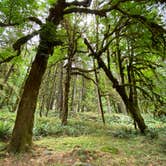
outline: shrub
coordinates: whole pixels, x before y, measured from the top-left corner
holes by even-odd
[[[0,122],[0,139],[3,140],[9,139],[9,138],[11,135],[11,126],[12,126],[9,122],[5,121],[2,121],[4,122]]]

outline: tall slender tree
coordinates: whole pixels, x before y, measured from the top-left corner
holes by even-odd
[[[18,152],[25,151],[31,147],[32,143],[33,128],[34,120],[34,116],[40,85],[47,66],[49,55],[53,53],[53,50],[55,46],[62,44],[62,42],[56,39],[56,31],[57,27],[63,19],[65,14],[69,14],[74,12],[98,14],[103,15],[103,12],[99,12],[94,10],[92,10],[85,8],[75,8],[81,6],[85,7],[89,6],[91,1],[83,1],[79,2],[75,1],[68,3],[64,0],[58,0],[49,10],[49,14],[46,19],[46,23],[42,24],[40,31],[32,33],[33,34],[27,36],[20,39],[13,45],[14,49],[20,53],[21,46],[34,36],[38,34],[40,38],[39,45],[37,51],[36,56],[31,68],[30,73],[26,81],[21,99],[19,105],[18,109],[15,123],[9,147],[9,151],[14,152]],[[76,7],[67,8],[71,6],[75,6]],[[67,64],[71,64],[71,60],[70,62]]]

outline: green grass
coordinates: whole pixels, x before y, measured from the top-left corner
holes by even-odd
[[[76,147],[80,147],[84,149],[99,151],[108,153],[112,156],[114,160],[121,158],[122,160],[126,161],[125,159],[130,158],[128,159],[133,159],[134,163],[141,166],[142,165],[147,165],[151,163],[155,164],[156,166],[158,162],[159,164],[164,166],[164,164],[166,161],[165,156],[164,147],[162,147],[162,143],[164,143],[162,138],[158,138],[157,140],[150,140],[146,137],[142,136],[137,136],[134,138],[127,139],[117,138],[110,136],[85,136],[73,137],[65,136],[67,137],[62,137],[58,138],[54,137],[46,137],[34,142],[38,145],[43,146],[44,146],[54,150],[54,151],[61,152],[69,151],[75,148]]]
[[[57,138],[53,137],[46,137],[40,140],[39,140],[35,142],[39,145],[46,145],[48,147],[53,149],[57,151],[67,151],[74,148],[78,146],[84,148],[92,150],[99,149],[103,146],[105,146],[105,143],[109,143],[109,137],[104,136],[98,137],[100,136],[87,136],[71,137],[67,136],[65,137],[61,137]]]
[[[107,121],[107,125],[103,126],[101,121],[98,117],[93,114],[86,113],[85,115],[81,114],[79,116],[77,115],[76,119],[72,118],[69,121],[69,123],[65,130],[69,131],[64,134],[64,133],[58,137],[55,135],[43,138],[35,142],[37,144],[41,146],[45,146],[59,152],[70,151],[76,147],[80,147],[84,149],[92,150],[96,150],[101,152],[110,153],[112,161],[114,165],[127,165],[131,162],[134,165],[144,166],[152,164],[153,165],[165,165],[166,161],[165,157],[166,153],[165,148],[166,150],[165,136],[166,138],[166,125],[164,121],[160,121],[160,119],[153,119],[153,117],[145,115],[145,119],[148,126],[149,126],[149,130],[146,136],[140,134],[139,131],[135,131],[133,125],[133,121],[129,118],[124,115],[119,115],[113,114],[110,118],[106,114]],[[99,165],[108,164],[103,161],[108,159],[103,157],[103,160],[96,161]]]
[[[158,165],[162,166],[166,165],[166,161],[165,157],[166,153],[166,140],[165,142],[166,134],[166,119],[162,118],[162,119],[157,118],[155,119],[150,115],[144,115],[145,121],[149,128],[146,135],[142,135],[139,131],[135,131],[132,119],[125,115],[120,115],[116,114],[108,115],[106,113],[106,125],[104,126],[101,120],[98,116],[93,113],[79,113],[81,114],[74,115],[69,118],[68,126],[61,126],[59,118],[55,117],[44,117],[40,118],[37,116],[35,121],[34,132],[34,143],[40,146],[47,147],[48,149],[52,149],[57,152],[66,152],[71,151],[77,147],[79,147],[82,149],[104,153],[105,155],[98,159],[94,165],[101,165],[105,166],[109,165],[108,162],[113,163],[110,165],[136,165],[140,166],[153,165]],[[6,134],[9,138],[11,135],[11,133],[14,122],[15,114],[1,111],[0,116],[2,120],[0,120],[0,137],[2,137]],[[0,144],[0,149],[6,145],[2,138]]]

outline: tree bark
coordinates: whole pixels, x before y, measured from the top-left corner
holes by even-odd
[[[81,112],[84,112],[85,110],[85,102],[86,92],[85,83],[85,79],[86,78],[82,77],[82,84],[81,97]]]
[[[49,109],[53,110],[53,106],[55,98],[56,91],[57,85],[57,80],[58,66],[56,66],[53,77],[53,84],[50,91],[52,92],[50,92],[49,105]]]
[[[48,58],[48,56],[42,56],[38,50],[38,53],[32,65],[30,73],[25,83],[24,90],[19,105],[16,119],[15,124],[12,135],[12,138],[9,147],[9,151],[16,152],[26,151],[32,144],[32,134],[34,119],[34,115],[36,106],[37,98],[42,78],[46,69]]]
[[[129,99],[126,93],[124,86],[120,86],[118,82],[114,77],[111,71],[109,70],[108,69],[103,61],[100,56],[98,56],[96,57],[99,65],[104,71],[109,79],[112,81],[113,85],[113,86],[119,94],[124,102],[126,106],[126,107],[129,111],[131,114],[131,115],[137,124],[141,132],[144,133],[145,130],[147,126],[145,124],[143,117],[142,118],[141,114],[137,108],[133,104]]]
[[[71,103],[70,107],[73,112],[76,112],[75,109],[74,109],[76,104],[75,103],[75,98],[77,86],[76,83],[77,79],[77,75],[73,77],[72,86],[71,98],[71,102],[70,105]]]
[[[55,45],[56,45],[60,44],[53,41],[49,41],[52,36],[52,35],[51,31],[47,30],[51,27],[47,26],[49,22],[50,23],[56,27],[60,22],[63,18],[63,12],[66,6],[65,1],[63,0],[58,0],[58,1],[50,11],[49,15],[47,19],[47,22],[40,32],[40,40],[36,56],[31,68],[30,73],[25,83],[24,89],[19,105],[18,109],[15,123],[14,128],[12,133],[12,137],[10,142],[8,150],[15,153],[19,152],[23,152],[27,150],[31,147],[32,143],[33,128],[34,120],[34,115],[36,107],[37,99],[43,75],[44,75],[47,65],[49,55],[53,53],[53,49]]]
[[[77,24],[76,21],[74,25],[73,28],[67,20],[65,20],[65,22],[64,26],[65,26],[68,37],[68,46],[69,44],[68,51],[68,61],[66,67],[66,76],[64,90],[64,100],[63,104],[62,119],[62,125],[67,125],[68,111],[69,107],[68,105],[69,99],[69,95],[71,80],[72,61],[75,54],[77,50],[76,51],[77,47],[77,40],[78,40],[76,35],[77,31],[76,32],[77,28]]]
[[[41,101],[39,109],[39,116],[42,117],[45,103],[44,100],[44,96],[43,94]]]
[[[107,112],[110,113],[112,112],[111,109],[110,96],[108,95],[106,96],[107,106]]]
[[[105,119],[104,114],[103,107],[102,103],[100,90],[98,77],[97,72],[96,70],[95,70],[94,74],[95,74],[96,89],[97,90],[98,104],[99,112],[100,112],[103,124],[105,124]],[[94,68],[95,69],[96,69],[96,65],[95,64],[95,60],[93,60]]]
[[[43,24],[41,29],[40,32],[40,38],[39,45],[38,47],[36,56],[31,68],[30,73],[25,83],[24,89],[19,105],[18,109],[15,123],[14,128],[12,133],[12,137],[10,142],[8,150],[11,152],[23,152],[30,148],[32,144],[32,134],[34,119],[34,115],[36,107],[37,99],[43,75],[44,75],[46,68],[48,60],[49,55],[53,53],[54,46],[61,44],[52,37],[55,35],[56,28],[63,19],[64,14],[68,14],[64,12],[65,8],[72,5],[72,3],[68,3],[67,4],[65,0],[57,0],[57,2],[50,8],[48,17],[46,19],[46,24]],[[82,6],[82,5],[83,4],[80,2],[73,4],[79,7]],[[89,6],[91,1],[87,1],[84,7],[88,7]],[[68,9],[68,13],[75,12],[73,11],[75,10],[69,11]],[[55,29],[54,33],[51,29]],[[21,45],[17,43],[19,48]],[[66,83],[66,86],[68,86],[68,83]],[[67,103],[67,100],[64,101]],[[68,88],[67,93],[69,90]]]
[[[71,68],[72,62],[71,57],[69,54],[68,63],[66,67],[66,76],[64,90],[64,101],[63,105],[62,118],[62,125],[67,125],[68,112],[68,108],[69,94],[70,88],[71,72]]]
[[[59,66],[60,68],[60,73],[59,71],[60,76],[59,74],[59,80],[58,93],[57,98],[58,96],[57,101],[57,110],[59,110],[59,114],[60,120],[62,118],[63,104],[63,74],[64,76],[63,69],[63,62],[61,62]]]

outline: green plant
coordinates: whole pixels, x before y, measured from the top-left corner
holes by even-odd
[[[2,122],[0,122],[0,138],[1,140],[5,140],[9,138],[11,135],[11,124],[6,121]]]
[[[109,146],[105,146],[100,149],[101,151],[110,153],[114,154],[118,154],[119,152],[119,150],[117,148]]]

